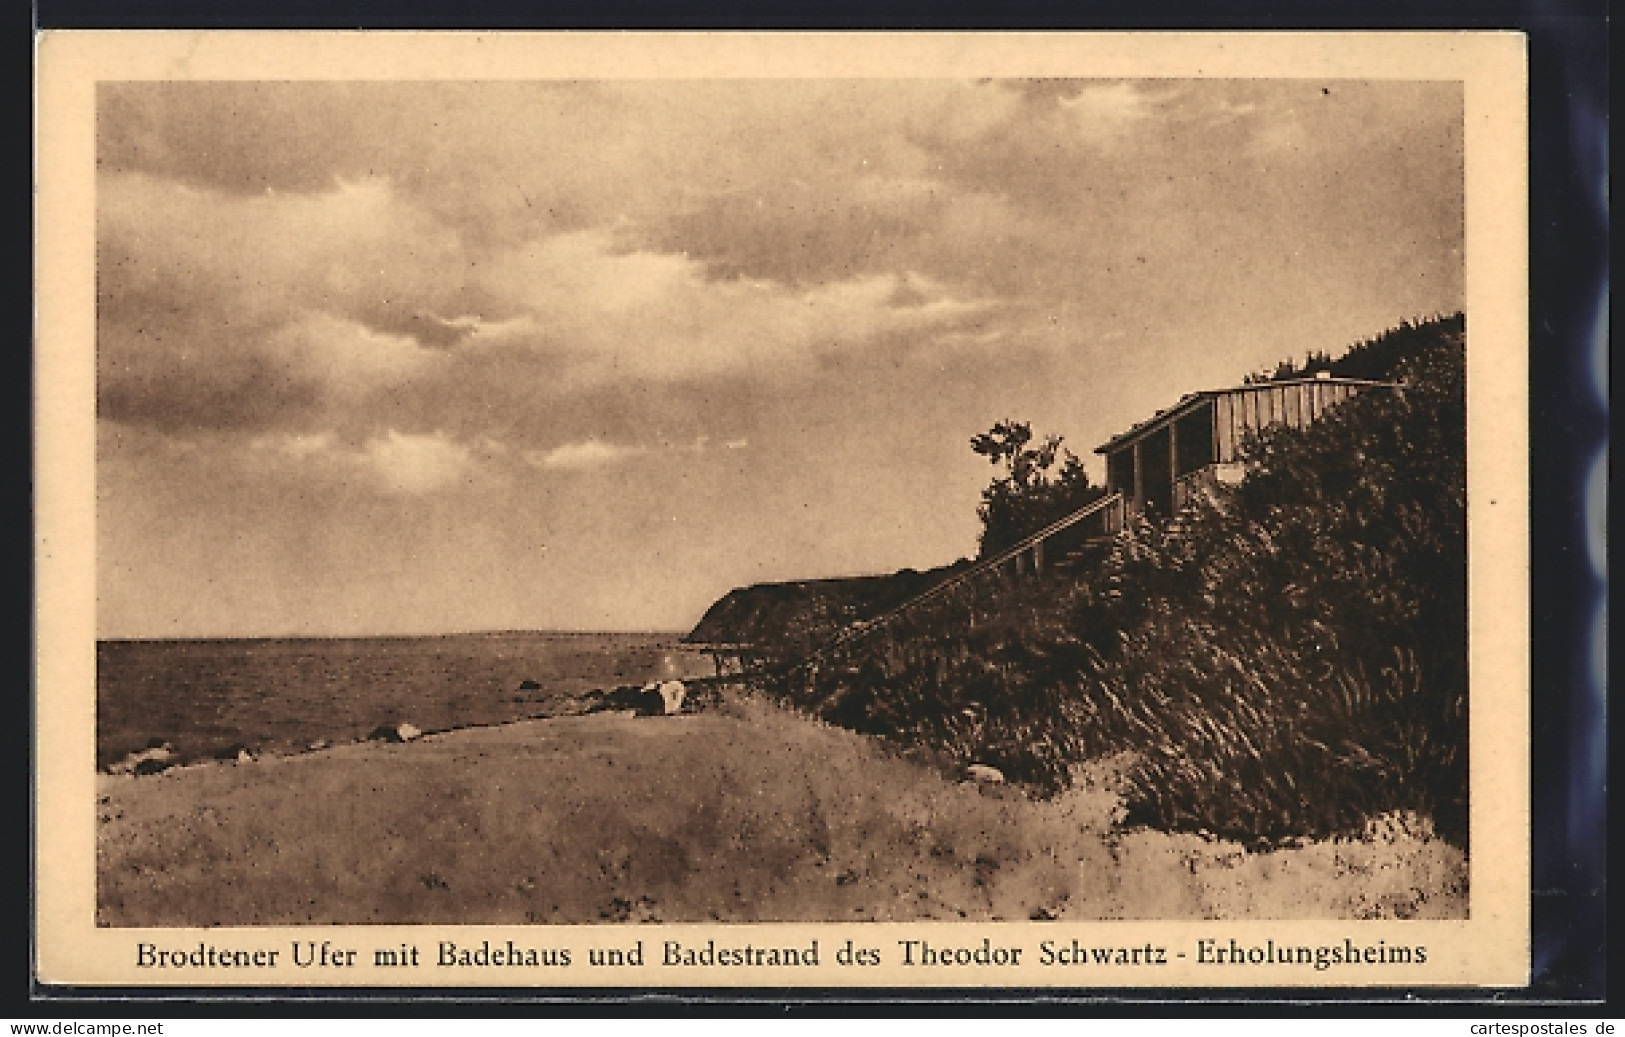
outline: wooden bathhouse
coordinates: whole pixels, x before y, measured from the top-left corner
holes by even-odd
[[[1244,473],[1239,451],[1248,436],[1270,426],[1305,427],[1329,408],[1361,392],[1394,389],[1389,383],[1333,376],[1323,372],[1319,376],[1246,384],[1233,388],[1192,393],[1097,447],[1095,452],[1106,456],[1107,492],[1121,495],[1126,513],[1153,512],[1170,516],[1215,485],[1239,483]]]

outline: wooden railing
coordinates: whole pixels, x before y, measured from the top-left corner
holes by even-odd
[[[1075,526],[1091,517],[1104,512],[1105,533],[1115,533],[1121,530],[1123,521],[1123,498],[1121,493],[1111,493],[1043,528],[1002,551],[944,580],[876,617],[850,625],[790,669],[792,673],[823,660],[834,651],[879,630],[896,618],[1016,559],[1058,534]]]
[[[1215,474],[1215,465],[1207,465],[1174,478],[1172,495],[1173,511],[1177,513],[1194,504],[1197,498],[1208,493],[1216,486]]]

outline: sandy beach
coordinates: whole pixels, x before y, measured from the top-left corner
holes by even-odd
[[[405,744],[355,743],[303,754],[197,765],[148,776],[99,776],[99,923],[105,925],[263,925],[311,923],[504,923],[1105,918],[1324,917],[1463,917],[1466,867],[1459,851],[1395,822],[1375,827],[1368,838],[1254,854],[1232,844],[1142,830],[1119,831],[1109,766],[1063,797],[1040,802],[1012,787],[959,782],[859,736],[747,697],[715,711],[664,718],[602,713],[452,731]]]

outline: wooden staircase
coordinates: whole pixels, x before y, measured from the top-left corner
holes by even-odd
[[[898,618],[970,582],[1020,560],[1031,553],[1036,559],[1044,543],[1084,521],[1113,507],[1121,507],[1123,500],[1121,493],[1111,493],[1041,529],[1002,551],[946,579],[879,615],[849,626],[790,668],[791,674],[822,662],[833,652],[881,630]],[[1060,570],[1074,570],[1084,563],[1097,547],[1112,542],[1115,533],[1088,538],[1073,547],[1047,567]]]

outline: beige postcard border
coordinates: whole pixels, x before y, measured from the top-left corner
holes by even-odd
[[[1517,33],[639,34],[191,32],[53,32],[37,42],[36,542],[37,582],[35,905],[37,979],[58,984],[501,986],[957,986],[974,987],[1523,986],[1529,975],[1529,667],[1527,426],[1505,415],[1527,415],[1527,123],[1525,38]],[[1471,919],[1457,922],[1168,922],[469,927],[465,926],[127,930],[95,927],[95,770],[94,93],[97,80],[941,77],[1028,76],[1425,79],[1462,81],[1465,99],[1471,711]],[[1315,969],[1199,964],[1201,940],[1243,944],[1425,945],[1426,964]],[[660,967],[661,940],[820,946],[816,969]],[[279,949],[277,967],[186,970],[162,976],[135,967],[136,947],[142,941],[181,948]],[[1074,940],[1167,948],[1167,966],[1071,967],[1041,964],[1040,942]],[[570,967],[430,966],[442,942],[571,949]],[[924,939],[936,946],[1023,947],[1020,965],[902,966],[898,941]],[[649,964],[614,974],[586,966],[588,948],[628,946],[641,938]],[[295,966],[289,949],[323,944],[360,951],[355,969]],[[425,964],[416,970],[373,966],[372,950],[419,945]],[[887,950],[888,965],[856,968],[835,960],[846,942]]]

